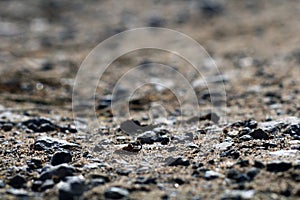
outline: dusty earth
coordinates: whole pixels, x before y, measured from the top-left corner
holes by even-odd
[[[0,156],[0,199],[220,199],[300,199],[300,78],[300,24],[300,2],[296,0],[249,1],[229,0],[224,1],[202,0],[103,1],[80,1],[52,0],[0,1]],[[149,49],[129,53],[115,60],[101,78],[96,94],[96,112],[100,126],[95,130],[88,130],[84,128],[89,119],[81,118],[78,126],[74,125],[72,107],[72,93],[77,71],[84,59],[97,44],[111,36],[128,29],[147,26],[163,27],[179,31],[195,39],[206,49],[216,63],[222,76],[214,73],[204,79],[218,88],[225,84],[226,98],[226,116],[210,111],[210,94],[193,69],[187,62],[167,52]],[[130,104],[131,117],[118,124],[113,119],[110,94],[117,80],[133,66],[152,61],[172,66],[194,84],[194,88],[201,110],[200,117],[186,115],[180,120],[180,105],[170,90],[157,88],[150,85],[138,89]],[[155,109],[149,114],[149,110],[154,103],[160,103],[165,109],[164,115]],[[127,132],[129,120],[142,127]],[[89,110],[83,110],[84,116],[92,115]],[[209,71],[211,62],[202,68]],[[179,130],[177,126],[181,121],[185,122]]]

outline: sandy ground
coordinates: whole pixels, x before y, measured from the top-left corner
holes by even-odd
[[[300,137],[300,36],[300,2],[296,0],[248,1],[229,0],[223,1],[204,0],[170,1],[140,1],[136,0],[120,1],[55,1],[0,1],[0,118],[0,199],[216,199],[298,199],[300,195],[300,165],[299,161]],[[201,69],[210,74],[205,79],[215,88],[225,87],[226,101],[221,102],[226,109],[226,116],[210,112],[211,100],[206,85],[188,62],[168,52],[148,49],[130,52],[114,61],[102,76],[95,94],[96,114],[99,124],[96,130],[83,129],[89,120],[82,117],[78,127],[73,124],[72,93],[77,71],[86,57],[94,47],[104,40],[116,34],[129,29],[149,26],[162,27],[182,32],[194,39],[204,47],[218,67],[221,77],[213,71],[210,75],[211,61]],[[180,105],[170,90],[147,85],[137,90],[130,104],[131,117],[120,123],[114,121],[109,96],[118,80],[134,66],[153,62],[170,65],[192,83],[201,80],[193,88],[200,106],[199,116],[186,114],[180,119]],[[136,124],[145,125],[128,133],[126,120],[136,119]],[[153,110],[148,112],[155,102],[163,106],[165,112]],[[83,109],[80,114],[86,117],[95,114]],[[178,81],[174,81],[175,87],[181,88]],[[179,130],[177,124],[185,122]],[[142,35],[135,40],[144,40]]]

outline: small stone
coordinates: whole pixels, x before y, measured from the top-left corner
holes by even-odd
[[[116,187],[112,187],[108,189],[104,192],[104,197],[110,199],[120,199],[128,197],[129,193],[128,190],[122,188]]]
[[[147,177],[137,177],[136,181],[134,182],[137,184],[156,184],[156,179],[155,178]]]
[[[230,169],[227,174],[227,178],[234,180],[238,183],[241,183],[251,181],[251,178],[247,176],[247,174],[242,173],[237,170],[233,169]]]
[[[291,167],[292,169],[292,164],[290,162],[278,161],[273,161],[275,162],[268,163],[266,166],[267,169],[265,170],[272,172],[283,172],[289,170]]]
[[[42,168],[42,163],[41,159],[37,158],[31,158],[33,159],[29,160],[26,162],[28,166],[31,170],[33,170],[37,169]]]
[[[212,180],[220,177],[223,176],[223,175],[219,173],[214,171],[209,170],[205,172],[204,177],[206,180]]]
[[[222,195],[221,200],[234,200],[249,199],[253,199],[255,194],[255,190],[227,190],[223,196]]]
[[[22,189],[17,189],[11,188],[6,191],[7,193],[18,197],[21,197],[25,198],[23,197],[28,197],[28,192],[26,190]]]
[[[47,189],[53,188],[55,184],[53,180],[52,179],[48,179],[41,185],[40,189],[41,187],[41,191],[45,191]]]
[[[26,127],[34,132],[45,132],[54,131],[58,129],[60,127],[52,123],[49,119],[43,118],[36,118],[32,119],[19,123],[19,126],[24,126]]]
[[[231,146],[235,143],[231,142],[222,142],[222,143],[215,145],[216,149],[219,149],[221,151],[227,150],[231,147],[233,147]]]
[[[5,186],[5,182],[2,180],[0,180],[0,188],[4,188]]]
[[[63,200],[66,199],[73,199],[74,197],[78,197],[82,195],[85,189],[85,180],[83,176],[81,174],[80,176],[76,176],[66,177],[66,181],[62,181],[56,185],[59,191],[59,199]]]
[[[244,135],[238,138],[241,140],[244,141],[249,141],[253,139],[254,138],[250,135],[246,134],[247,135]]]
[[[12,123],[7,122],[3,124],[0,126],[0,130],[1,129],[6,132],[11,131],[14,126],[14,124]]]
[[[68,142],[67,141],[55,138],[48,137],[44,136],[38,137],[34,144],[34,150],[40,151],[44,150],[61,149],[66,149],[77,148],[81,147],[77,144]]]
[[[246,173],[248,177],[252,180],[254,179],[256,175],[259,175],[257,174],[261,171],[259,169],[255,168],[251,168],[251,169],[246,172],[248,173]]]
[[[138,139],[141,143],[142,144],[152,144],[158,140],[158,138],[155,132],[151,131],[147,131],[143,133],[139,135],[138,134],[137,141]]]
[[[185,166],[189,166],[190,164],[189,160],[184,159],[180,157],[168,157],[165,161],[167,166],[180,166],[178,165]]]
[[[22,188],[26,182],[26,179],[22,176],[18,174],[14,176],[10,178],[9,177],[8,184],[11,186],[18,189]]]
[[[52,177],[57,177],[61,179],[67,176],[72,176],[75,171],[75,168],[65,163],[63,164],[59,164],[61,165],[47,167],[44,172],[42,172],[40,176],[40,180],[43,180],[52,179]]]
[[[296,150],[277,150],[279,151],[270,152],[270,155],[281,157],[282,156],[296,156],[296,154],[300,151]]]
[[[36,180],[32,182],[32,186],[31,187],[32,191],[37,192],[41,191],[40,190],[41,185],[42,187],[43,182],[40,180]]]
[[[212,112],[205,115],[201,116],[200,117],[199,119],[200,121],[205,120],[209,120],[214,122],[215,123],[219,123],[217,122],[221,119],[220,118],[216,113]]]
[[[267,133],[261,129],[257,129],[253,131],[252,131],[249,135],[253,137],[253,139],[258,139],[265,140],[269,139],[269,137],[268,133]]]
[[[52,156],[51,161],[51,165],[55,166],[60,164],[67,163],[71,162],[72,160],[72,156],[70,152],[68,151],[59,151],[61,152],[57,152]]]
[[[262,162],[255,160],[254,163],[254,167],[261,169],[265,167],[265,166]]]

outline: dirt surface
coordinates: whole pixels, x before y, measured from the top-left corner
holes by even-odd
[[[300,2],[296,0],[248,1],[231,0],[221,1],[206,0],[170,1],[140,1],[136,0],[120,1],[75,1],[43,0],[16,1],[0,1],[0,183],[0,199],[211,199],[300,199],[300,193],[300,78],[300,24]],[[77,71],[85,58],[96,45],[113,35],[129,29],[148,26],[169,28],[184,33],[197,41],[204,47],[216,64],[222,76],[213,73],[203,78],[218,89],[224,84],[226,93],[226,116],[210,111],[210,94],[219,91],[209,90],[188,62],[168,52],[150,49],[131,52],[115,60],[101,78],[95,95],[96,111],[99,127],[88,131],[84,129],[89,119],[82,118],[78,126],[74,125],[72,107],[72,94]],[[186,114],[181,118],[180,105],[172,91],[148,85],[138,89],[130,102],[131,117],[117,124],[113,119],[110,94],[120,77],[134,66],[152,62],[162,63],[173,67],[192,83],[200,106],[200,117]],[[154,110],[149,111],[155,103],[161,104],[166,112]],[[136,129],[128,128],[131,119],[140,128]],[[84,116],[93,115],[87,110],[82,110]],[[202,68],[209,71],[211,62]],[[185,121],[179,130],[176,125]]]

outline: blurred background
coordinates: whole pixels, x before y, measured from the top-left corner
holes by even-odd
[[[294,115],[299,116],[300,104],[299,90],[300,82],[300,23],[300,2],[296,0],[269,0],[149,0],[145,1],[135,0],[120,1],[116,0],[87,0],[83,1],[51,0],[47,1],[39,0],[16,1],[12,0],[0,0],[0,105],[1,109],[10,108],[22,108],[40,106],[50,106],[69,109],[72,95],[72,89],[76,73],[82,61],[96,45],[107,38],[125,30],[140,27],[164,27],[185,33],[199,42],[209,53],[215,61],[225,78],[229,116],[240,118],[256,117],[260,118],[275,117],[281,115]],[[147,58],[140,56],[131,56],[118,60],[114,65],[123,66],[142,62]],[[163,54],[152,56],[155,61],[169,59]],[[205,91],[199,89],[199,99],[208,100]],[[179,67],[186,67],[178,62]]]

